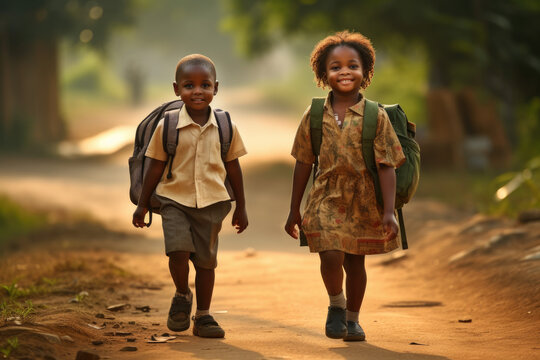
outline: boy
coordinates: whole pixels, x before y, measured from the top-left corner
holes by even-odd
[[[194,54],[182,58],[177,65],[173,92],[185,103],[179,113],[177,154],[172,163],[172,178],[168,179],[165,170],[167,155],[162,146],[163,119],[158,124],[145,154],[149,159],[150,167],[146,175],[137,208],[133,215],[133,226],[142,228],[151,195],[155,190],[160,200],[166,253],[169,258],[169,267],[176,289],[168,315],[167,326],[171,331],[183,331],[189,328],[193,294],[188,285],[189,263],[190,259],[196,270],[195,284],[197,303],[197,308],[194,318],[193,332],[195,336],[222,338],[225,332],[209,313],[214,284],[219,232],[224,218],[231,209],[230,198],[224,184],[225,178],[229,178],[236,201],[232,224],[240,234],[248,225],[243,186],[242,174],[238,159],[247,153],[234,123],[231,128],[233,133],[230,149],[222,161],[218,126],[210,104],[218,89],[215,66],[211,60],[204,55]]]

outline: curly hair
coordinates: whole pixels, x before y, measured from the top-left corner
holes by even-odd
[[[326,37],[317,44],[311,53],[310,60],[311,67],[315,75],[315,79],[318,86],[324,88],[328,85],[326,77],[326,63],[329,53],[335,48],[339,46],[347,46],[356,50],[360,56],[362,63],[363,75],[364,75],[361,86],[364,90],[369,85],[374,73],[375,55],[375,51],[370,40],[362,34],[345,30]]]
[[[175,74],[175,78],[176,82],[179,82],[181,73],[190,65],[197,65],[206,67],[214,77],[214,81],[216,78],[216,73],[215,66],[212,60],[204,55],[198,54],[192,54],[184,57],[177,63]]]

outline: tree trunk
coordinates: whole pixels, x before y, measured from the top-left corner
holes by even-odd
[[[64,123],[61,118],[59,106],[58,53],[58,47],[56,39],[37,39],[27,43],[22,43],[7,33],[0,33],[0,126],[2,142],[1,147],[15,150],[33,148],[38,149],[51,144],[61,139],[65,133]]]

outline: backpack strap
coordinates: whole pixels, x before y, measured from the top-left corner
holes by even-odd
[[[175,156],[178,143],[178,131],[177,126],[179,119],[179,113],[183,103],[180,108],[168,111],[165,112],[164,121],[164,127],[162,137],[163,150],[168,154],[168,160],[169,164],[168,168],[167,179],[172,179],[172,166],[173,160]]]
[[[215,109],[214,112],[217,124],[218,124],[218,130],[221,148],[221,156],[224,163],[232,142],[233,132],[231,120],[229,113],[220,109]],[[229,195],[231,200],[234,201],[235,199],[235,195],[229,180],[228,175],[225,180],[225,186]]]
[[[313,154],[315,155],[315,160],[313,170],[313,180],[314,182],[318,169],[318,159],[320,154],[320,150],[322,142],[322,127],[323,117],[325,98],[313,98],[310,110],[310,134]]]
[[[383,203],[380,185],[377,180],[378,176],[374,153],[374,140],[376,135],[379,106],[377,102],[366,99],[365,104],[364,115],[362,129],[362,153],[366,167],[374,179],[374,185],[377,201],[381,204]]]
[[[377,102],[366,99],[362,131],[362,151],[366,167],[371,174],[374,180],[374,185],[377,201],[381,204],[383,204],[382,192],[380,187],[380,183],[377,181],[378,176],[374,153],[374,140],[376,135],[379,106]],[[400,207],[397,211],[400,231],[402,244],[402,249],[404,250],[408,249],[408,246],[402,209]]]
[[[219,134],[221,149],[221,155],[224,162],[231,145],[233,133],[232,129],[232,125],[229,113],[220,109],[215,109],[214,113],[218,126]]]

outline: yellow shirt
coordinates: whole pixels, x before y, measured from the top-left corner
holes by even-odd
[[[178,144],[172,166],[172,179],[167,179],[168,166],[166,169],[156,189],[156,194],[169,198],[185,206],[201,208],[222,201],[231,200],[224,184],[226,172],[221,154],[218,125],[213,110],[206,124],[202,127],[192,120],[184,106],[180,111],[177,129],[179,129]],[[168,159],[167,153],[163,150],[162,139],[164,120],[162,119],[158,124],[145,154],[148,157],[163,161]],[[232,138],[230,148],[224,161],[232,161],[247,153],[241,138],[234,123],[232,123]]]

